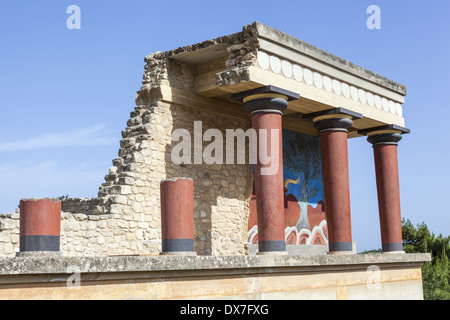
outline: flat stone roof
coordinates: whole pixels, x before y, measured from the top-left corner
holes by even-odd
[[[242,28],[253,29],[258,38],[266,39],[285,47],[300,52],[317,60],[377,84],[385,87],[402,95],[406,95],[406,86],[400,83],[357,65],[345,59],[339,57],[288,34],[256,21]],[[164,55],[186,63],[198,64],[205,61],[227,56],[227,44],[236,38],[243,37],[242,32],[232,34],[208,40],[195,44],[179,47],[175,49],[164,52]]]
[[[313,58],[343,70],[347,72],[385,87],[398,93],[406,96],[406,86],[355,64],[345,59],[339,57],[290,35],[258,22],[254,22],[255,27],[258,31],[258,36],[264,38],[268,39],[279,44],[298,51]]]
[[[163,52],[152,53],[146,57],[146,69],[140,93],[149,92],[153,89],[158,89],[163,101],[178,103],[188,106],[197,106],[200,100],[204,102],[200,108],[224,110],[238,117],[248,118],[242,111],[242,103],[231,99],[231,95],[268,86],[275,86],[300,95],[300,99],[292,101],[284,112],[283,126],[292,130],[314,135],[318,134],[311,124],[302,119],[303,115],[340,108],[344,108],[362,115],[361,119],[356,119],[349,131],[349,138],[361,136],[360,132],[385,125],[394,125],[405,127],[403,108],[406,92],[406,86],[323,50],[283,32],[258,22],[254,22],[243,27],[242,31],[213,39]]]

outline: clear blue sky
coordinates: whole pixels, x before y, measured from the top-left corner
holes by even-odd
[[[406,85],[409,90],[403,110],[407,127],[413,131],[400,142],[399,157],[402,214],[414,223],[425,222],[434,233],[450,234],[450,211],[445,204],[450,195],[449,181],[450,145],[449,133],[450,107],[448,100],[450,84],[450,18],[450,2],[445,0],[419,1],[396,0],[288,1],[159,1],[143,0],[121,1],[49,0],[43,1],[1,0],[0,8],[0,212],[12,212],[23,197],[54,197],[67,194],[72,197],[94,197],[119,148],[120,135],[134,106],[134,97],[141,84],[145,55],[157,51],[163,51],[240,31],[243,26],[255,21],[259,21],[380,74]],[[372,148],[365,138],[349,140],[349,153],[353,236],[357,243],[357,251],[381,247]],[[74,4],[81,8],[81,30],[70,30],[66,27],[67,7]],[[381,8],[381,30],[370,30],[366,27],[367,7],[374,4]]]

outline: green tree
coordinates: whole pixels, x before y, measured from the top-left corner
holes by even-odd
[[[450,300],[450,265],[449,261],[450,251],[450,236],[444,237],[440,234],[437,236],[430,232],[424,221],[415,227],[409,219],[405,221],[403,218],[402,223],[403,247],[406,253],[412,253],[420,252],[431,253],[432,261],[424,264],[422,268],[422,273],[424,297],[425,300]]]

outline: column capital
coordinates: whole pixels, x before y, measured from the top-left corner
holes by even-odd
[[[360,119],[363,117],[362,114],[343,108],[336,108],[334,109],[321,111],[304,115],[302,119],[313,121],[314,127],[320,131],[320,133],[332,131],[339,131],[348,132],[348,130],[353,124],[353,120]]]
[[[372,128],[359,130],[358,133],[364,135],[368,136],[367,141],[371,143],[373,146],[380,145],[398,145],[398,142],[402,139],[402,135],[410,133],[410,129],[399,126],[394,124],[389,124],[391,125],[386,125]]]
[[[244,108],[252,114],[259,113],[278,113],[282,115],[282,113],[288,106],[288,101],[300,99],[300,95],[296,93],[277,87],[271,85],[236,93],[231,95],[231,99],[239,101],[244,103]]]

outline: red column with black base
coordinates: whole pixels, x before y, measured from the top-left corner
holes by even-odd
[[[368,141],[373,144],[374,159],[375,165],[378,200],[382,247],[382,253],[394,253],[403,252],[400,198],[398,165],[397,150],[397,143],[402,138],[400,133],[386,133],[382,134],[376,134],[368,136]]]
[[[324,189],[325,204],[328,229],[329,254],[349,254],[353,253],[353,249],[351,225],[350,197],[347,138],[348,130],[352,125],[352,118],[346,115],[332,115],[320,116],[314,119],[314,127],[319,130],[321,146]]]
[[[281,113],[274,113],[256,112],[251,115],[252,128],[256,129],[258,144],[257,149],[258,159],[254,171],[255,177],[258,232],[258,241],[259,253],[276,253],[285,252],[286,248],[285,239],[284,197],[283,182],[282,141]],[[267,130],[267,154],[278,153],[277,163],[263,164],[259,156],[261,151],[260,146],[261,130]],[[267,169],[267,173],[263,172]],[[276,143],[272,144],[274,140]]]
[[[175,178],[162,181],[160,185],[161,208],[162,254],[171,255],[195,255],[194,248],[194,220],[193,187],[193,180],[186,178]]]
[[[257,149],[257,158],[254,164],[255,186],[258,232],[258,254],[286,254],[284,206],[282,139],[282,118],[283,112],[288,106],[288,101],[301,98],[298,94],[272,86],[267,86],[232,95],[232,99],[244,102],[244,107],[250,114],[252,126],[256,133],[257,141],[252,146]]]
[[[61,203],[59,200],[51,199],[24,199],[20,201],[20,253],[60,253],[60,248],[61,213]]]

